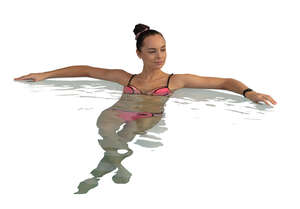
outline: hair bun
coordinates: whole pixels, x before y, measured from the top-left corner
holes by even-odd
[[[159,35],[163,38],[164,38],[162,34],[156,30],[152,29],[147,25],[143,24],[139,23],[141,24],[136,24],[134,29],[133,31],[135,35],[136,42],[136,46],[138,51],[141,51],[141,47],[143,46],[143,42],[146,37],[154,35]]]
[[[135,27],[133,31],[136,37],[138,34],[139,33],[140,33],[146,30],[149,30],[151,28],[149,26],[145,25],[140,23],[140,24],[135,25]]]

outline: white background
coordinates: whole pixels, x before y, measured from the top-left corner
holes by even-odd
[[[81,208],[118,207],[145,208],[161,207],[214,208],[300,208],[299,194],[299,136],[298,132],[299,102],[298,72],[300,65],[300,8],[297,1],[285,0],[219,1],[143,1],[73,1],[32,1],[13,0],[0,2],[0,21],[1,25],[0,42],[1,88],[2,95],[1,114],[1,208],[53,208],[64,207]],[[107,68],[122,68],[131,73],[139,73],[143,66],[135,52],[134,25],[142,23],[161,32],[166,39],[168,58],[163,70],[169,73],[192,73],[204,76],[235,78],[258,92],[270,94],[277,102],[273,110],[260,121],[251,125],[224,126],[219,122],[213,123],[215,115],[207,116],[209,126],[201,133],[205,140],[178,155],[178,151],[185,143],[169,139],[196,140],[191,138],[199,135],[187,131],[199,129],[198,123],[205,124],[200,118],[187,126],[177,122],[175,115],[170,115],[169,125],[170,130],[164,148],[158,152],[140,153],[141,161],[138,168],[133,168],[135,177],[127,185],[117,185],[107,179],[100,184],[102,188],[82,196],[73,195],[75,185],[88,176],[86,172],[96,165],[101,155],[96,160],[94,154],[100,152],[95,138],[97,132],[94,119],[101,108],[94,112],[77,112],[74,107],[75,99],[49,97],[45,94],[33,95],[22,83],[14,82],[13,78],[30,73],[48,71],[72,65],[88,65]],[[82,123],[91,128],[82,129]]]

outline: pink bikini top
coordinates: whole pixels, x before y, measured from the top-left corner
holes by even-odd
[[[168,96],[173,93],[171,91],[168,87],[170,78],[173,74],[173,73],[169,75],[167,83],[167,86],[160,87],[155,89],[151,91],[151,94],[148,94],[144,93],[135,87],[131,85],[130,84],[131,81],[136,74],[132,75],[127,85],[128,86],[124,86],[123,91],[123,93],[128,94],[140,94],[156,96]]]

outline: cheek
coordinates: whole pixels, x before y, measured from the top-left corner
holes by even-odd
[[[146,59],[148,60],[152,60],[156,57],[155,56],[154,54],[150,54],[146,56]]]

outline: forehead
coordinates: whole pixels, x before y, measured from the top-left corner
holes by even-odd
[[[164,38],[159,35],[151,35],[144,39],[144,44],[143,44],[145,49],[152,48],[160,48],[166,44]]]

